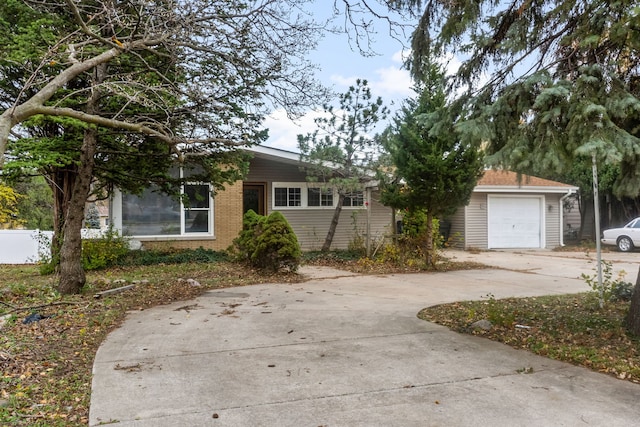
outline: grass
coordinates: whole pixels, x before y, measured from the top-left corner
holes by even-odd
[[[580,294],[495,300],[490,294],[484,300],[451,303],[427,308],[419,313],[419,318],[447,326],[458,332],[478,335],[544,356],[582,366],[636,383],[640,383],[640,340],[628,334],[623,325],[623,320],[629,306],[629,301],[608,302],[603,309],[599,309],[597,296],[593,291]],[[472,323],[482,319],[489,320],[494,326],[488,331],[471,328]]]

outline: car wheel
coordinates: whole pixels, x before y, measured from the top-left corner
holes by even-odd
[[[620,252],[629,252],[633,250],[634,246],[632,241],[629,237],[625,236],[618,238],[617,246]]]

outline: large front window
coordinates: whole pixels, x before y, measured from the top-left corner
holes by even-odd
[[[213,206],[210,185],[205,183],[185,183],[181,189],[182,198],[171,197],[151,189],[145,190],[141,196],[122,193],[122,220],[123,234],[134,236],[177,236],[189,234],[204,234],[211,235],[213,228]]]

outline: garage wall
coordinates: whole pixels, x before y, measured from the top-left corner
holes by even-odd
[[[465,211],[465,223],[466,227],[464,248],[480,248],[485,249],[488,247],[487,232],[487,223],[488,219],[487,214],[487,193],[473,193],[469,203],[464,209]]]
[[[545,194],[546,204],[545,208],[546,222],[546,248],[554,248],[560,246],[561,229],[560,222],[561,224],[560,216],[562,208],[560,201],[561,197],[565,194]]]
[[[473,193],[468,206],[459,209],[450,219],[452,224],[450,246],[468,249],[472,248],[487,249],[489,245],[488,224],[488,206],[490,193]],[[560,198],[565,194],[547,194],[533,193],[525,195],[525,197],[540,197],[542,201],[542,219],[544,223],[542,248],[554,248],[560,245]],[[517,197],[523,195],[516,193],[501,193],[500,196]]]

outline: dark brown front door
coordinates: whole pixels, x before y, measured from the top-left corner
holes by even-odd
[[[251,209],[260,215],[265,215],[265,194],[266,184],[262,183],[244,183],[243,188],[243,213],[245,213]]]

